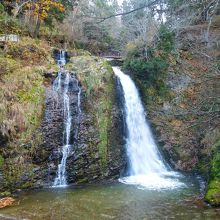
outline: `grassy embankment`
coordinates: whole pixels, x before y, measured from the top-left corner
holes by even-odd
[[[6,189],[12,191],[16,188],[26,188],[31,186],[32,184],[31,180],[34,176],[33,170],[35,166],[33,163],[33,158],[37,151],[37,147],[41,142],[41,136],[38,130],[42,119],[44,108],[44,80],[43,73],[48,69],[54,66],[54,62],[51,57],[51,49],[46,42],[45,42],[27,37],[22,37],[18,43],[7,42],[0,51],[0,97],[1,101],[0,106],[0,134],[1,138],[0,159],[0,168],[4,178],[4,181],[1,185],[2,190]]]

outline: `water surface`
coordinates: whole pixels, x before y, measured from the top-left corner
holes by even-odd
[[[30,192],[22,193],[14,206],[0,210],[0,219],[11,219],[50,220],[101,220],[110,219],[133,220],[137,220],[142,219],[146,220],[151,219],[203,219],[205,220],[220,219],[220,210],[208,208],[196,199],[199,193],[199,189],[196,182],[190,178],[185,178],[185,183],[186,187],[170,190],[154,190],[140,189],[133,185],[126,185],[119,183],[104,185],[99,185],[81,186],[65,188],[53,188]]]

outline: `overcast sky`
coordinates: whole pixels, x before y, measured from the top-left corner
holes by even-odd
[[[123,0],[117,0],[120,6],[121,5],[122,5]]]

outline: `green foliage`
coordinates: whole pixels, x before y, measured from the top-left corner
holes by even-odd
[[[215,206],[219,206],[220,204],[220,138],[212,148],[213,150],[213,157],[211,161],[210,175],[210,180],[208,185],[208,189],[205,197],[206,201],[208,201],[211,205]]]
[[[86,22],[83,31],[84,35],[87,39],[87,42],[83,43],[77,45],[82,47],[80,47],[80,48],[88,50],[93,54],[99,55],[99,54],[104,52],[106,51],[110,51],[119,46],[119,44],[117,40],[112,37],[111,36],[108,31],[107,28],[102,25],[98,25],[90,22]]]
[[[0,131],[6,135],[10,135],[11,137],[15,136],[19,133],[26,137],[26,140],[29,139],[32,134],[35,130],[41,120],[44,100],[43,78],[37,68],[31,68],[27,67],[25,68],[17,69],[13,72],[9,72],[3,76],[4,83],[0,89],[0,95],[3,101],[1,108],[0,115]],[[14,99],[13,103],[9,102]]]
[[[42,142],[42,138],[38,131],[39,126],[42,120],[44,105],[44,92],[43,81],[44,83],[43,73],[47,67],[43,66],[39,64],[49,64],[50,59],[49,54],[50,50],[45,43],[29,38],[24,38],[18,43],[9,43],[6,52],[2,52],[0,56],[0,98],[1,102],[0,107],[0,132],[2,136],[7,137],[7,145],[1,146],[0,153],[5,159],[3,164],[1,156],[0,159],[0,165],[4,178],[5,187],[12,190],[18,187],[26,188],[32,186],[33,170],[34,165],[32,160],[36,154],[36,149]]]
[[[79,57],[73,57],[70,62],[73,64],[73,68],[77,73],[80,80],[86,92],[86,94],[89,98],[90,107],[89,108],[89,113],[93,115],[94,124],[98,134],[99,140],[98,145],[96,142],[94,147],[98,147],[99,155],[101,159],[101,167],[104,169],[107,163],[107,153],[109,142],[109,128],[111,124],[112,105],[113,95],[113,85],[114,87],[113,72],[111,66],[107,62],[102,59],[96,57],[88,56],[83,56]]]
[[[48,55],[50,51],[50,49],[45,43],[28,37],[24,37],[20,42],[16,43],[12,42],[8,42],[7,45],[7,52],[6,50],[7,55],[14,59],[21,60],[22,62],[26,64],[28,61],[28,64],[44,64],[47,60]]]
[[[4,166],[4,173],[3,171],[5,182],[5,186],[6,188],[11,190],[12,191],[17,187],[28,188],[27,187],[30,183],[25,181],[25,183],[24,183],[24,179],[29,179],[29,181],[32,179],[33,175],[32,171],[33,167],[32,164],[24,163],[19,161],[19,158],[21,161],[22,157],[18,158],[17,158],[9,160]],[[24,187],[23,186],[24,184]]]
[[[10,73],[8,72],[12,72],[17,69],[21,67],[20,63],[11,58],[9,57],[11,56],[0,56],[0,77],[5,74]]]
[[[6,197],[11,195],[11,192],[5,191],[3,192],[1,192],[0,195],[2,197]]]
[[[170,8],[170,9],[174,9],[174,10],[178,8],[182,3],[182,0],[168,0],[168,4]]]
[[[159,31],[159,39],[155,47],[149,47],[145,48],[145,45],[140,45],[138,46],[133,43],[129,43],[127,46],[127,55],[126,59],[124,63],[124,68],[133,74],[135,80],[137,81],[138,85],[141,89],[143,95],[146,102],[151,100],[159,103],[164,99],[169,98],[169,89],[165,83],[168,69],[169,65],[168,55],[174,48],[174,44],[175,36],[167,27],[163,25]]]
[[[4,163],[4,159],[0,154],[0,170],[1,170]]]
[[[145,80],[149,80],[149,82],[156,82],[159,76],[167,70],[168,64],[166,61],[158,57],[156,57],[148,61],[146,61],[142,59],[135,59],[130,61],[125,64],[129,66],[124,66],[127,68],[129,67],[131,71],[133,71],[136,75],[138,77]]]
[[[139,58],[141,55],[139,49],[135,44],[130,43],[128,44],[126,50],[127,48],[127,57],[126,57],[128,61],[132,59]]]
[[[0,2],[0,14],[3,14],[4,12],[4,7]]]
[[[19,34],[26,33],[26,30],[24,26],[22,26],[18,20],[10,16],[3,14],[0,13],[0,34]]]
[[[151,101],[149,100],[155,101],[155,99],[159,102],[161,101],[159,97],[167,97],[169,94],[167,85],[165,84],[166,74],[168,66],[168,62],[165,60],[159,57],[155,57],[146,62],[145,60],[140,58],[136,59],[126,60],[124,67],[133,73],[136,80],[137,80],[138,84],[143,92],[144,97],[145,101]]]
[[[159,41],[157,47],[159,49],[163,51],[163,53],[170,53],[174,48],[174,46],[175,34],[168,29],[165,25],[162,25],[159,31]]]

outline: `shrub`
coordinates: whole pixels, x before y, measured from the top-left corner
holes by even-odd
[[[0,14],[3,14],[4,12],[4,7],[0,2]]]
[[[164,24],[163,27],[162,25],[159,31],[159,39],[158,43],[157,48],[163,51],[163,53],[167,53],[171,52],[174,48],[175,34],[168,29]]]
[[[20,67],[20,63],[9,57],[0,56],[0,77],[5,74],[8,74],[6,73],[12,72]]]
[[[26,37],[27,38],[23,38],[20,42],[16,43],[10,42],[7,43],[8,47],[7,48],[7,55],[8,55],[15,59],[18,59],[26,63],[35,64],[40,65],[38,64],[43,64],[46,60],[49,54],[49,48],[41,42],[40,43],[33,39]]]
[[[4,159],[0,154],[0,170],[1,170],[4,163]]]
[[[1,15],[0,16],[0,34],[20,34],[25,32],[25,28],[21,26],[21,25],[18,21],[18,20],[14,18],[4,14]],[[1,11],[1,8],[0,10]],[[1,14],[1,12],[0,13]]]
[[[124,63],[124,68],[129,71],[133,74],[134,78],[138,83],[138,85],[141,89],[143,94],[146,101],[155,99],[161,102],[161,98],[169,97],[169,91],[168,87],[165,82],[169,65],[168,53],[170,53],[174,48],[174,43],[175,37],[174,33],[170,31],[167,27],[163,25],[159,31],[159,39],[155,47],[146,47],[146,45],[136,45],[133,43],[129,43],[127,46],[127,55],[126,59]],[[150,97],[154,95],[156,97]]]

